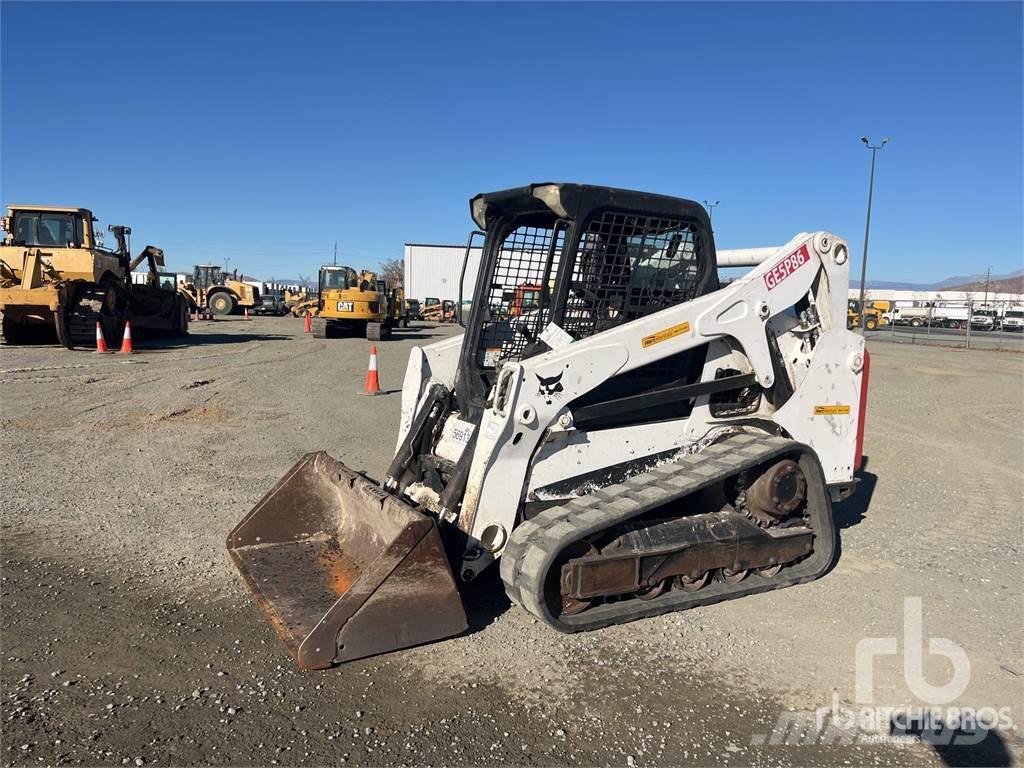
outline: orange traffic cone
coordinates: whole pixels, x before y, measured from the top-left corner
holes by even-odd
[[[247,307],[245,307],[244,310],[244,318],[245,320],[249,320],[250,318]]]
[[[377,350],[376,346],[372,344],[370,354],[369,363],[364,390],[364,394],[371,395],[376,395],[381,393],[378,373]]]
[[[130,354],[134,353],[131,332],[130,321],[126,321],[122,343],[119,353],[124,354]]]
[[[305,316],[304,329],[304,333],[311,333],[312,316],[311,312],[307,310]]]
[[[95,353],[109,353],[103,334],[100,321],[96,321],[96,348]]]

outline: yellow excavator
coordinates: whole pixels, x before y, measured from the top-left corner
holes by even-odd
[[[348,266],[325,265],[319,270],[319,298],[316,314],[312,322],[312,332],[315,338],[329,338],[344,334],[359,335],[374,341],[390,338],[392,329],[400,323],[391,307],[396,303],[384,281],[378,281],[374,272],[366,271],[359,272]]]

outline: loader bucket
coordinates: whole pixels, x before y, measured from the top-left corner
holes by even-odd
[[[305,455],[259,502],[228,536],[228,551],[262,609],[301,669],[313,669],[428,642],[461,633],[467,626],[465,612],[434,520],[321,451]]]

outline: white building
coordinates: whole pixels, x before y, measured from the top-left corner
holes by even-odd
[[[422,301],[428,297],[446,300],[458,301],[460,281],[466,250],[465,245],[444,245],[407,243],[404,247],[404,289],[407,297]],[[471,251],[467,262],[462,294],[467,301],[472,297],[481,257],[481,247],[474,247]]]
[[[933,291],[878,289],[866,289],[865,294],[866,301],[877,300],[893,301],[897,306],[955,305],[980,304],[987,302],[994,305],[1015,305],[1024,304],[1024,294],[1016,293],[999,293],[988,291],[987,298],[985,290],[959,291]],[[859,299],[859,288],[849,288],[848,299]]]
[[[465,245],[449,245],[406,243],[404,247],[404,284],[407,297],[422,300],[428,297],[456,301],[459,297],[459,282],[466,250]],[[865,297],[869,300],[892,300],[899,306],[925,306],[929,304],[952,305],[983,304],[986,298],[984,290],[966,291],[921,291],[878,289],[868,289]],[[472,298],[481,257],[481,249],[474,246],[469,255],[462,292],[464,299]],[[998,293],[989,291],[987,299],[991,305],[1024,305],[1024,294],[1010,293]],[[851,287],[848,298],[859,299],[859,290]]]

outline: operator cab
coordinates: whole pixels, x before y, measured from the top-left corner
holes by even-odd
[[[194,267],[194,283],[198,288],[203,289],[216,285],[222,285],[228,280],[228,274],[226,270],[218,265],[211,265],[198,265]]]
[[[537,184],[476,196],[470,202],[472,218],[485,236],[472,309],[467,324],[457,384],[458,400],[471,409],[482,407],[502,365],[551,350],[541,336],[552,324],[576,341],[719,289],[713,234],[704,207],[693,201],[634,191],[576,184]],[[678,379],[680,370],[652,376],[650,381]],[[692,354],[682,366],[690,372],[697,356]]]
[[[319,289],[322,294],[326,290],[337,290],[360,289],[359,276],[355,270],[347,266],[325,266],[320,269],[319,284]]]
[[[92,213],[84,209],[43,207],[32,208],[11,207],[9,217],[5,218],[4,229],[8,232],[7,245],[30,247],[66,248],[83,248],[91,246],[88,242],[92,219]]]

